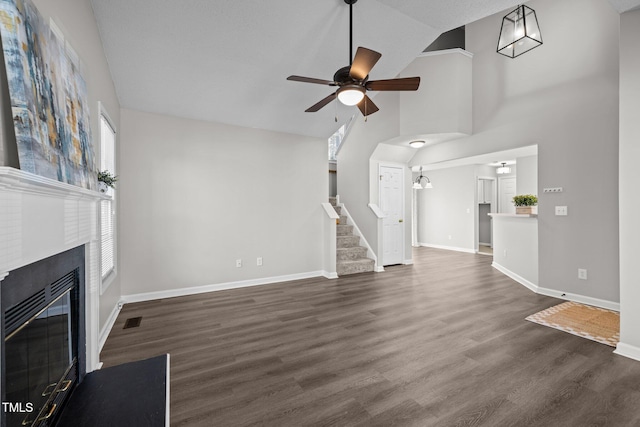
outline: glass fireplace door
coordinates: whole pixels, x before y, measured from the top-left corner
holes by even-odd
[[[59,391],[65,389],[65,384],[59,384],[73,364],[75,355],[72,330],[76,328],[72,314],[72,298],[70,289],[39,313],[6,338],[5,342],[6,392],[6,399],[11,402],[21,403],[25,406],[30,403],[33,409],[31,413],[7,413],[7,426],[32,425],[37,419],[38,415],[45,406],[49,406]],[[49,410],[44,411],[45,417]]]

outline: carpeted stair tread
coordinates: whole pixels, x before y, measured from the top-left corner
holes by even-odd
[[[337,248],[337,252],[336,254],[338,262],[366,258],[367,253],[367,249],[360,246],[345,248]]]
[[[343,275],[360,273],[365,272],[372,272],[374,268],[374,260],[367,258],[360,258],[360,259],[345,261],[340,261],[337,265],[337,271],[338,275]]]
[[[340,236],[352,236],[353,234],[353,225],[348,225],[338,224],[337,227],[337,235]]]

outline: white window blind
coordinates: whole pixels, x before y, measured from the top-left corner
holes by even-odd
[[[115,193],[114,189],[110,188],[106,194],[111,196],[111,200],[102,200],[100,206],[101,234],[101,273],[103,280],[115,267],[115,211],[114,207]],[[101,151],[100,170],[103,171],[107,170],[115,176],[115,131],[104,115],[100,115],[100,133]]]

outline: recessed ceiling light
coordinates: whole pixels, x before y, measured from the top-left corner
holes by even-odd
[[[425,145],[425,141],[423,140],[414,140],[416,141],[412,141],[408,144],[413,148],[420,148],[424,146]]]

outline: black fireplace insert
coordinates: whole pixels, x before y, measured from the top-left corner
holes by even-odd
[[[0,284],[2,315],[2,425],[10,427],[17,426],[54,426],[70,394],[86,373],[85,357],[84,270],[84,245],[12,271]]]

